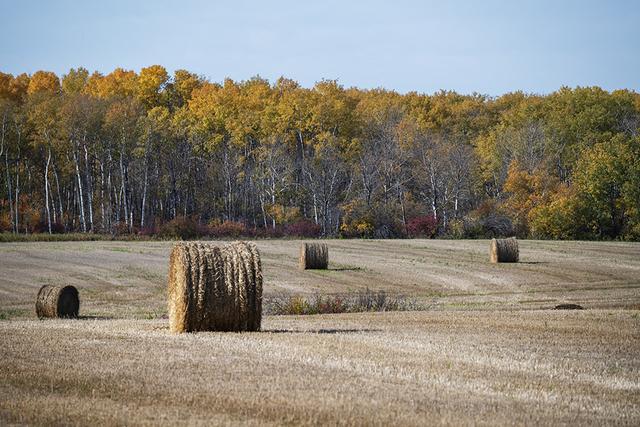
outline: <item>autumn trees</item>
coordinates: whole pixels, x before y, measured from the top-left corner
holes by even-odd
[[[0,230],[10,232],[44,232],[157,233],[168,221],[191,221],[190,233],[203,234],[213,229],[276,236],[287,230],[312,230],[328,236],[390,237],[444,235],[475,237],[503,234],[549,238],[640,238],[640,96],[629,90],[610,92],[597,88],[564,88],[546,96],[511,93],[497,98],[444,92],[429,95],[343,88],[336,81],[324,80],[307,89],[284,77],[272,83],[258,77],[246,81],[214,83],[183,69],[170,74],[157,64],[136,72],[120,69],[104,75],[78,68],[60,77],[44,71],[16,76],[0,73]]]

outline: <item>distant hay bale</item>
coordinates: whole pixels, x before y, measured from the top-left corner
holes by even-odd
[[[328,246],[324,243],[302,243],[300,249],[299,267],[303,270],[308,269],[328,269]]]
[[[36,313],[39,318],[73,318],[78,317],[79,307],[79,297],[78,290],[73,286],[60,286],[44,285],[39,290],[36,301]]]
[[[168,293],[170,330],[176,333],[202,331],[260,331],[262,309],[262,277],[260,256],[254,243],[234,242],[221,247],[197,242],[189,243],[182,242],[175,245],[170,255]]]
[[[581,305],[569,303],[564,303],[566,304],[560,304],[555,306],[554,309],[557,310],[582,310],[584,309]]]
[[[492,263],[515,262],[519,262],[519,251],[518,242],[515,237],[513,237],[506,239],[492,239],[490,246],[490,259]]]

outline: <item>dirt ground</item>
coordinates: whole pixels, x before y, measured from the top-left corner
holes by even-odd
[[[297,316],[266,316],[260,333],[207,333],[172,335],[167,331],[165,287],[170,242],[95,242],[0,244],[0,328],[0,424],[70,425],[281,424],[413,425],[436,424],[640,424],[640,244],[626,243],[558,242],[520,241],[521,264],[488,264],[488,242],[415,240],[373,241],[330,241],[330,271],[303,272],[296,270],[298,241],[259,241],[265,276],[265,295],[332,293],[353,293],[366,288],[410,296],[421,302],[425,311]],[[44,283],[76,285],[80,290],[82,319],[37,321],[33,308],[37,291]],[[587,310],[557,311],[548,309],[563,301],[582,304]]]

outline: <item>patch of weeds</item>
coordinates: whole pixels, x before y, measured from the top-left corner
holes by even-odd
[[[11,242],[55,242],[78,241],[150,241],[152,237],[135,234],[131,234],[114,236],[110,234],[78,233],[72,233],[50,234],[46,233],[24,234],[16,234],[4,232],[0,234],[0,243]]]
[[[446,294],[446,293],[438,291],[430,291],[424,296],[431,298],[443,298],[449,295]]]
[[[354,295],[325,295],[317,294],[309,298],[298,295],[275,297],[265,299],[265,312],[274,315],[301,315],[344,313],[365,312],[402,311],[413,311],[423,309],[415,300],[409,299],[402,295],[391,296],[384,291],[372,291],[367,289]]]
[[[3,320],[9,320],[13,318],[22,317],[25,313],[26,310],[22,309],[4,309],[0,310],[0,321]]]
[[[150,320],[163,319],[168,319],[167,311],[160,307],[146,307],[138,309],[134,312],[133,317],[140,319]]]
[[[320,275],[325,276],[330,274],[331,272],[331,270],[327,269],[318,269],[316,270],[306,270],[307,272],[311,272],[311,273]]]
[[[332,266],[326,271],[363,271],[366,269],[365,268],[358,266],[348,264],[332,263]]]
[[[450,302],[452,303],[448,303],[444,304],[445,307],[456,308],[469,308],[469,309],[485,307],[493,303],[489,302]]]
[[[105,248],[106,250],[116,252],[130,253],[133,252],[130,248],[122,247],[113,247],[109,248]]]

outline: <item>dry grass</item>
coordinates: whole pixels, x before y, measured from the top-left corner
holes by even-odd
[[[519,241],[523,261],[517,264],[490,264],[486,258],[487,241],[332,241],[332,269],[298,271],[299,241],[258,241],[264,268],[265,297],[298,295],[308,301],[318,295],[342,295],[354,301],[361,295],[384,295],[391,301],[401,294],[427,311],[264,317],[261,333],[225,333],[171,334],[166,316],[167,262],[172,242],[123,243],[119,242],[12,243],[0,245],[0,320],[0,342],[0,424],[308,424],[618,424],[639,425],[640,419],[640,245],[633,243],[547,242]],[[36,321],[32,302],[42,284],[74,284],[83,296],[82,319]],[[577,302],[587,310],[538,310]],[[318,306],[334,302],[321,297]]]
[[[634,311],[544,311],[397,312],[309,316],[267,317],[263,323],[264,332],[235,334],[221,333],[170,335],[166,320],[68,320],[0,322],[0,423],[36,424],[156,425],[195,424],[357,424],[361,425],[488,424],[562,424],[585,425],[619,424],[636,425],[640,422],[640,320]]]
[[[306,297],[299,295],[284,295],[267,298],[264,303],[267,314],[278,315],[302,315],[321,314],[354,313],[358,312],[415,311],[426,309],[413,299],[400,295],[390,296],[383,290],[375,291],[367,290],[349,294],[324,295],[317,294],[312,297]]]
[[[435,240],[331,240],[332,264],[328,270],[297,270],[300,241],[284,240],[256,241],[262,259],[265,297],[296,295],[311,299],[316,295],[356,294],[369,288],[373,292],[384,290],[390,298],[403,295],[430,309],[547,309],[563,303],[576,303],[588,308],[640,307],[640,244],[621,242],[579,242],[519,241],[522,262],[493,264],[487,262],[488,240],[470,241]],[[58,243],[0,243],[0,318],[35,318],[33,302],[43,284],[76,286],[82,295],[82,315],[146,319],[166,315],[168,259],[173,242],[62,242]]]

